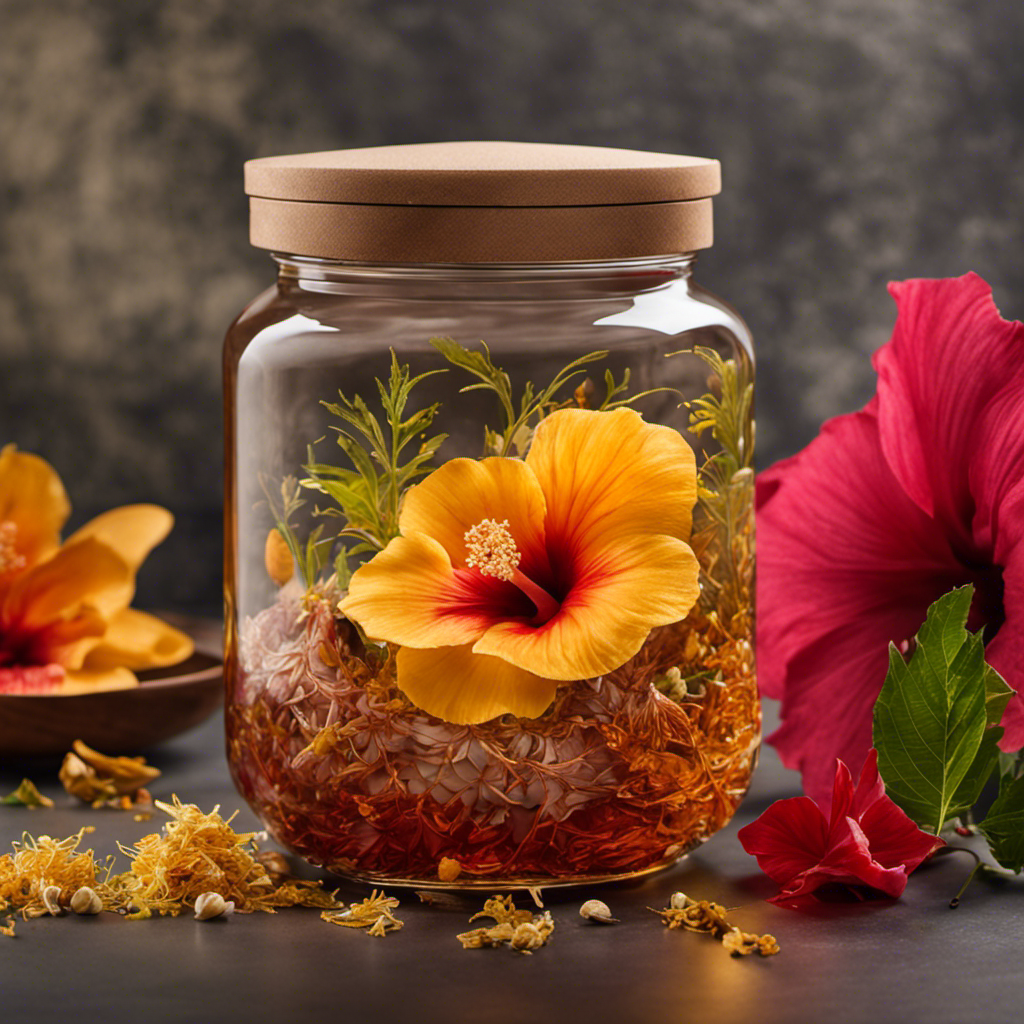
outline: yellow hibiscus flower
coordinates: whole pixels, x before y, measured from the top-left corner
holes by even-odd
[[[509,712],[521,717],[539,717],[553,700],[559,681],[592,678],[614,670],[636,654],[653,628],[682,620],[698,598],[698,562],[688,543],[696,494],[696,471],[693,450],[675,430],[646,423],[634,410],[595,411],[566,408],[540,422],[526,458],[452,459],[407,492],[399,520],[400,536],[354,573],[340,611],[360,624],[370,637],[398,644],[398,685],[418,707],[449,722],[472,725]]]
[[[172,665],[189,657],[194,649],[190,638],[157,618],[128,607],[134,594],[136,572],[150,550],[169,533],[174,519],[167,510],[150,504],[116,508],[93,519],[61,544],[60,532],[71,510],[61,478],[46,461],[9,445],[0,450],[0,692],[48,692],[69,693],[134,686],[138,681],[132,670]]]

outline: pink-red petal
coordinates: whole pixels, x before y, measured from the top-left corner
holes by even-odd
[[[956,558],[941,527],[907,497],[883,458],[873,403],[867,410],[832,420],[802,453],[764,474],[761,493],[770,495],[758,509],[758,662],[762,689],[767,695],[782,697],[782,727],[771,737],[786,765],[802,770],[807,795],[825,801],[831,792],[836,757],[858,771],[870,747],[871,709],[886,675],[888,642],[901,643],[916,634],[932,601],[971,576]]]
[[[890,466],[906,492],[923,511],[939,519],[965,543],[972,541],[970,526],[978,497],[971,489],[972,465],[989,460],[1008,461],[1024,468],[1024,435],[1017,434],[1012,451],[978,447],[978,433],[987,406],[1002,392],[1010,391],[1019,396],[1024,386],[1024,325],[1002,320],[992,299],[990,287],[976,273],[953,279],[904,281],[889,285],[899,311],[891,341],[876,353],[881,443]]]
[[[920,829],[885,793],[884,786],[877,770],[878,751],[872,749],[865,763],[852,803],[852,812],[867,838],[873,860],[885,868],[903,867],[908,875],[937,849],[945,845],[944,840]]]
[[[786,885],[795,877],[814,868],[825,854],[828,848],[829,824],[817,804],[808,797],[796,797],[775,802],[754,822],[739,830],[738,837],[746,853],[755,856],[761,870],[780,885]]]

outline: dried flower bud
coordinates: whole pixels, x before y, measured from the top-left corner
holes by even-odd
[[[89,887],[83,886],[72,895],[70,902],[71,909],[77,914],[84,915],[97,915],[102,911],[103,907],[102,901],[95,891]]]
[[[294,573],[294,564],[292,554],[287,542],[278,528],[274,527],[267,535],[265,546],[265,567],[268,575],[275,584],[280,587],[288,583]]]
[[[438,877],[441,882],[446,883],[454,882],[458,878],[462,871],[462,867],[458,860],[448,857],[442,857],[438,866]]]
[[[46,911],[53,916],[63,916],[64,910],[60,905],[59,901],[61,893],[61,887],[56,885],[49,885],[44,888],[41,894],[41,898]]]
[[[205,892],[195,900],[195,919],[201,921],[228,915],[234,912],[234,903],[230,901],[225,901],[221,895],[215,892]]]
[[[692,904],[694,901],[683,892],[679,891],[672,894],[670,901],[670,908],[678,910],[684,909]]]
[[[603,901],[592,899],[583,903],[579,911],[581,917],[587,920],[602,924],[618,923],[618,919],[614,918],[611,914],[610,908]]]

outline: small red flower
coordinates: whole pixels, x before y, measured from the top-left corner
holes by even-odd
[[[776,801],[756,821],[740,830],[738,836],[746,852],[755,856],[761,869],[784,888],[768,902],[784,905],[799,904],[821,886],[836,883],[867,886],[895,898],[903,892],[910,872],[945,843],[940,837],[921,831],[886,794],[877,770],[877,751],[871,750],[855,790],[850,770],[837,758],[830,818],[808,796]]]
[[[878,393],[862,411],[830,420],[809,447],[758,476],[758,674],[763,693],[782,700],[782,726],[770,739],[786,765],[801,770],[806,794],[827,800],[832,764],[839,757],[856,772],[871,746],[871,712],[888,670],[888,642],[900,645],[915,635],[931,603],[954,587],[972,582],[976,595],[968,628],[985,630],[986,658],[1018,692],[1003,714],[1003,749],[1017,750],[1024,741],[1024,563],[1024,325],[1001,319],[987,284],[975,274],[955,279],[910,281],[889,285],[899,311],[891,341],[875,354]]]

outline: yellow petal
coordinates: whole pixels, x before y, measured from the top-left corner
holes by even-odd
[[[472,649],[478,654],[488,654],[555,680],[589,679],[617,669],[636,654],[653,628],[685,618],[699,595],[697,559],[688,545],[674,537],[646,535],[617,540],[600,552],[576,563],[574,576],[577,581],[553,619],[538,628],[522,622],[503,621],[491,627]]]
[[[140,682],[131,671],[125,668],[114,668],[100,671],[68,670],[66,679],[59,688],[59,694],[70,695],[131,688],[138,686]]]
[[[195,646],[188,636],[154,616],[131,608],[120,611],[114,616],[101,640],[85,657],[83,667],[89,671],[122,667],[137,670],[174,665],[190,657]]]
[[[64,488],[58,475],[44,459],[34,455],[17,451],[14,445],[7,445],[0,452],[0,523],[13,523],[15,528],[14,549],[25,561],[25,567],[29,567],[50,556],[58,548],[60,531],[70,512],[70,505]]]
[[[106,610],[115,604],[126,591],[131,596],[132,571],[120,555],[98,539],[88,538],[71,546],[65,545],[52,558],[30,570],[16,580],[4,602],[3,619],[31,630],[59,620],[67,620],[86,610],[97,612],[107,618]]]
[[[442,545],[455,568],[464,568],[466,555],[464,534],[484,519],[508,520],[509,529],[523,558],[521,566],[528,575],[547,564],[544,537],[545,499],[537,480],[532,471],[521,460],[504,457],[491,457],[479,461],[463,458],[451,459],[406,493],[399,521],[402,534],[417,532],[431,536]]]
[[[393,539],[387,547],[355,572],[350,582],[348,595],[339,606],[343,614],[359,623],[370,637],[413,647],[453,646],[473,642],[502,615],[503,608],[489,608],[481,596],[508,585],[482,577],[475,579],[467,572],[464,579],[456,576],[445,549],[433,538],[416,532]]]
[[[130,605],[135,592],[135,575],[148,553],[166,537],[173,525],[173,516],[167,510],[155,505],[141,504],[116,508],[93,518],[65,541],[64,550],[88,541],[99,542],[116,553],[128,567],[129,571],[124,583],[118,588],[109,588],[94,596],[93,604],[108,618]]]
[[[639,414],[626,408],[607,412],[567,408],[553,413],[539,423],[526,462],[538,479],[547,503],[547,538],[553,550],[563,545],[572,552],[584,545],[592,550],[604,546],[615,538],[645,533],[665,534],[684,540],[689,539],[696,494],[695,454],[682,436],[671,428],[646,423]]]
[[[151,550],[167,536],[173,525],[173,515],[162,507],[150,504],[137,504],[113,509],[92,519],[67,539],[65,545],[72,545],[88,538],[97,538],[117,552],[135,574]]]
[[[415,705],[430,714],[454,724],[477,724],[509,712],[521,718],[535,718],[542,714],[555,698],[557,683],[516,667],[500,659],[472,653],[469,645],[428,650],[400,648],[397,658],[397,684]]]

